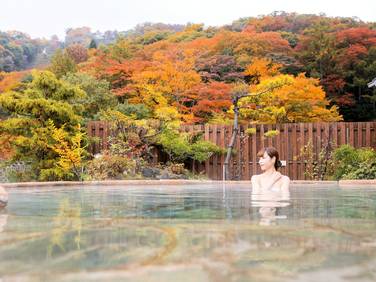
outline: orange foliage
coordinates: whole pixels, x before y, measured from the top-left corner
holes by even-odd
[[[185,93],[200,82],[200,76],[194,69],[194,58],[189,50],[178,51],[175,49],[167,50],[158,51],[153,54],[153,62],[142,71],[134,74],[132,78],[135,87],[139,95],[130,100],[130,102],[137,103],[144,103],[153,109],[156,108],[168,105],[180,105],[184,102]]]
[[[261,80],[261,78],[265,78],[273,76],[277,74],[278,74],[279,70],[282,66],[279,64],[273,64],[273,63],[270,59],[262,58],[256,58],[252,60],[252,63],[247,66],[245,71],[244,73],[245,75],[250,77],[251,79],[251,83],[256,84],[258,84]]]
[[[198,85],[191,89],[191,90],[184,101],[184,104],[188,106],[184,108],[185,111],[189,111],[194,115],[193,122],[208,122],[212,116],[216,113],[223,113],[227,111],[232,104],[231,99],[231,92],[232,86],[223,82],[212,81],[212,82],[206,84],[202,83]]]
[[[95,52],[97,53],[86,62],[80,65],[80,71],[85,72],[94,76],[100,79],[104,79],[108,80],[111,84],[111,88],[114,95],[119,96],[124,96],[128,98],[132,98],[136,94],[132,83],[133,83],[132,77],[135,73],[139,73],[143,71],[150,63],[146,61],[134,60],[119,60],[111,58],[102,52]]]
[[[2,135],[0,139],[0,160],[8,160],[13,156],[14,152],[11,145],[11,141],[16,138],[4,133],[2,133]]]
[[[31,72],[29,71],[21,71],[19,72],[9,72],[11,73],[0,72],[0,93],[9,91],[17,87],[22,79],[23,78]]]
[[[346,29],[337,33],[337,40],[339,44],[345,44],[349,45],[354,44],[359,44],[363,45],[367,47],[376,46],[376,31],[366,27],[359,27],[357,28],[352,28]]]
[[[260,19],[258,18],[254,18],[249,21],[247,26],[243,30],[247,32],[250,31],[256,31],[260,32],[265,31],[278,31],[291,28],[291,24],[288,22],[286,17],[285,17],[264,16],[264,17]]]
[[[280,89],[273,91],[274,107],[280,108],[287,104],[286,115],[280,120],[285,122],[311,120],[334,120],[340,118],[335,108],[327,109],[330,101],[326,99],[324,90],[319,86],[319,81],[307,78],[301,71],[305,70],[310,75],[317,77],[317,65],[321,66],[322,83],[332,98],[341,97],[331,101],[344,105],[350,105],[352,98],[346,91],[346,81],[340,72],[341,63],[358,59],[367,54],[370,44],[374,44],[374,31],[364,27],[346,29],[345,22],[333,20],[334,29],[330,29],[328,38],[323,38],[323,42],[314,42],[310,45],[313,39],[321,36],[321,29],[312,35],[309,31],[313,25],[319,25],[320,17],[307,15],[302,18],[295,14],[282,15],[276,14],[257,19],[251,19],[241,32],[235,32],[225,28],[219,29],[212,33],[208,32],[200,25],[193,25],[181,32],[172,33],[157,41],[145,44],[131,38],[120,40],[103,51],[99,50],[90,51],[88,61],[79,65],[81,71],[87,72],[99,78],[108,80],[111,84],[111,92],[132,104],[144,104],[155,114],[158,109],[169,107],[175,107],[186,122],[207,122],[216,114],[223,114],[231,105],[231,95],[232,83],[241,81],[255,85],[282,76],[279,71],[283,66],[285,71],[301,75],[288,77],[289,82]],[[330,52],[338,45],[341,52]],[[299,53],[307,53],[301,58],[295,55]],[[306,45],[311,48],[301,48]],[[341,62],[341,55],[345,57]],[[297,46],[294,50],[291,46]]]

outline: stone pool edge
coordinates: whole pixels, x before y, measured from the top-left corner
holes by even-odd
[[[39,187],[77,186],[78,185],[105,186],[115,186],[123,185],[127,186],[134,185],[188,185],[215,184],[251,184],[251,181],[231,181],[209,180],[109,180],[105,181],[65,181],[43,182],[30,182],[8,183],[0,183],[0,185],[6,188]],[[323,185],[336,186],[342,188],[358,186],[363,186],[372,187],[376,188],[376,179],[374,180],[351,180],[329,181],[322,181],[300,180],[291,181],[292,186],[305,184],[303,185],[310,185],[308,186]]]

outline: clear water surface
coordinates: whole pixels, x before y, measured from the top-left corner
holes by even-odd
[[[88,186],[46,188],[10,189],[9,206],[0,211],[0,278],[4,281],[256,281],[376,281],[376,187],[348,188],[309,186],[291,186],[291,198],[288,202],[260,204],[251,201],[251,188],[245,184],[204,184],[200,185],[164,186],[160,185],[112,187]]]

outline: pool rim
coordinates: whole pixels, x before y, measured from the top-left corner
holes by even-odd
[[[163,180],[115,180],[93,181],[62,181],[40,182],[28,182],[6,183],[0,183],[4,188],[40,187],[41,188],[45,187],[74,186],[130,186],[169,185],[191,185],[214,184],[222,185],[225,184],[247,184],[251,185],[251,180],[233,181],[209,180],[187,180],[165,179]],[[290,184],[293,186],[300,186],[300,185],[312,187],[313,186],[333,186],[342,188],[358,186],[364,187],[364,186],[376,188],[376,179],[372,180],[350,180],[328,181],[299,180],[292,180]]]

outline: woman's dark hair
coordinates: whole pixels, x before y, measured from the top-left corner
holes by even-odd
[[[266,147],[262,149],[257,153],[257,157],[262,157],[264,155],[265,151],[269,156],[271,158],[275,157],[275,161],[276,159],[274,166],[276,170],[279,170],[277,169],[283,165],[279,159],[279,154],[277,150],[273,147]]]

